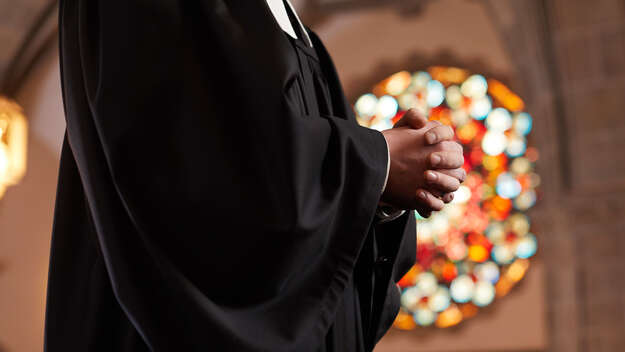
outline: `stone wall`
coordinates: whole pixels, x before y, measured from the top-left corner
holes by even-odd
[[[533,214],[535,219],[549,236],[542,237],[542,256],[545,260],[550,344],[549,351],[625,351],[625,262],[622,257],[625,248],[625,120],[622,115],[625,110],[625,2],[618,0],[586,1],[555,0],[547,1],[505,1],[491,0],[490,4],[493,11],[498,14],[500,30],[517,67],[517,72],[524,80],[525,96],[530,96],[530,109],[548,118],[535,128],[542,153],[538,171],[543,175],[543,203],[539,214]]]

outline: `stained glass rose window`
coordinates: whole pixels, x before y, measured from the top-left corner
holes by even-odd
[[[419,72],[400,71],[378,83],[371,92],[360,96],[354,105],[358,120],[361,125],[380,130],[391,128],[409,108],[419,109],[433,120],[437,120],[454,128],[458,140],[464,147],[465,165],[468,177],[455,195],[453,202],[426,220],[417,214],[417,262],[398,284],[402,290],[401,308],[394,325],[398,328],[408,330],[423,326],[449,327],[475,315],[478,311],[509,292],[524,276],[537,249],[537,242],[526,213],[536,202],[540,178],[534,171],[534,164],[538,158],[538,152],[531,144],[532,117],[524,110],[524,101],[500,81],[454,67],[435,66]]]

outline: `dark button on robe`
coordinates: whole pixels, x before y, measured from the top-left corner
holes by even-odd
[[[358,126],[344,97],[333,64],[319,39],[311,32],[314,50],[286,37],[273,18],[264,0],[166,1],[62,0],[60,4],[61,62],[67,132],[62,153],[48,285],[45,340],[46,351],[370,351],[391,324],[399,306],[396,283],[415,261],[415,222],[410,213],[383,225],[376,225],[374,215],[386,173],[387,156],[384,138],[380,133]]]

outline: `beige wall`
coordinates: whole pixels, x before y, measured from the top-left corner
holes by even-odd
[[[60,143],[64,129],[59,81],[58,62],[55,51],[46,57],[29,78],[16,98],[23,106],[30,122],[28,168],[26,176],[18,186],[9,188],[0,205],[0,345],[10,352],[20,352],[41,351],[43,344],[43,325],[50,239],[57,175]]]
[[[508,77],[513,71],[513,67],[484,6],[478,1],[450,0],[433,1],[425,7],[421,14],[404,16],[394,8],[376,8],[365,10],[340,13],[332,17],[315,28],[332,55],[342,80],[347,89],[352,88],[355,81],[373,74],[372,70],[381,64],[402,62],[412,54],[434,57],[443,52],[449,52],[460,61],[472,62],[479,60],[492,71]]]

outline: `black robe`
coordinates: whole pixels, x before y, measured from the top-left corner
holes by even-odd
[[[45,347],[47,351],[370,351],[391,324],[398,309],[399,293],[395,284],[415,260],[415,220],[410,212],[395,221],[379,225],[374,216],[385,177],[387,156],[384,138],[379,132],[358,126],[340,86],[333,64],[319,39],[310,31],[314,46],[306,52],[280,30],[264,0],[165,1],[115,0],[61,0],[60,5],[60,47],[63,92],[67,129],[62,155],[51,254],[46,316]]]

